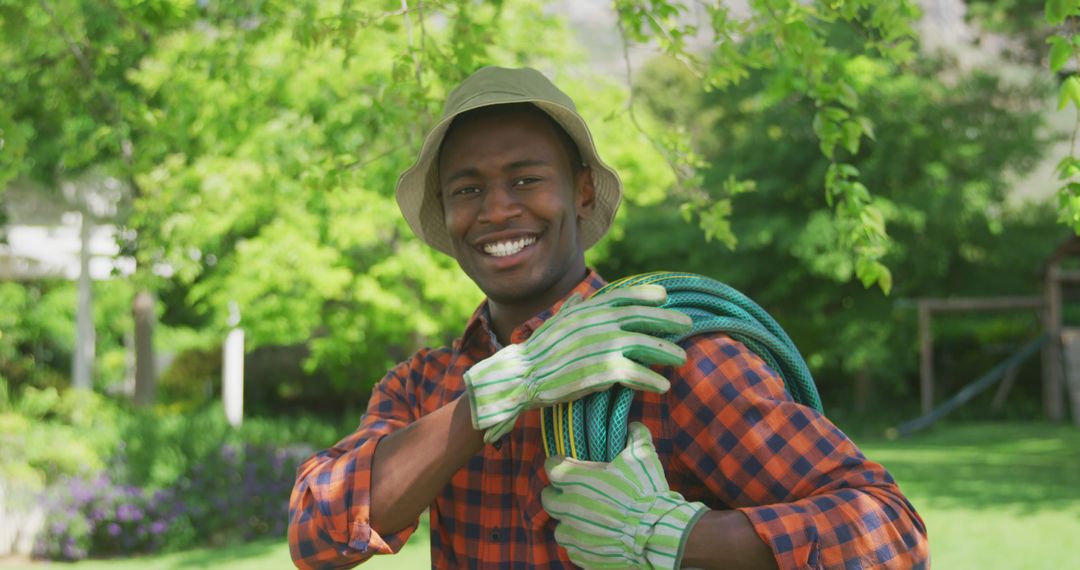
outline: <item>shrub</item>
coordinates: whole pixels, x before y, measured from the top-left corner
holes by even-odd
[[[89,555],[102,556],[151,552],[159,549],[169,540],[177,540],[176,536],[171,536],[176,518],[175,499],[169,491],[148,492],[137,487],[119,484],[105,472],[94,478],[68,477],[52,487],[53,492],[47,506],[48,513],[44,532],[39,536],[35,550],[35,555],[56,560],[79,560]]]
[[[88,391],[25,388],[0,414],[0,476],[31,491],[44,489],[45,526],[36,541],[36,555],[59,560],[125,555],[183,548],[198,544],[219,544],[285,534],[287,503],[297,465],[317,447],[326,447],[351,428],[308,415],[286,418],[248,418],[239,429],[227,424],[220,404],[182,415],[157,410],[138,410]]]
[[[219,397],[221,393],[222,356],[220,346],[212,348],[192,348],[179,352],[173,361],[163,372],[158,380],[159,396],[161,401],[179,411],[194,411]]]
[[[45,529],[37,542],[35,555],[56,560],[77,560],[91,556],[100,557],[146,553],[163,549],[174,550],[197,544],[221,544],[284,535],[287,518],[288,499],[297,466],[308,454],[307,448],[249,444],[241,446],[225,443],[207,460],[193,464],[171,487],[157,490],[122,484],[107,471],[94,478],[66,477],[52,486]]]
[[[5,462],[24,465],[35,471],[43,482],[52,483],[66,476],[89,476],[104,468],[120,441],[119,422],[124,413],[123,409],[104,397],[89,391],[68,390],[61,393],[54,388],[38,389],[27,386],[11,407],[11,411],[0,414],[3,436]]]
[[[220,544],[239,540],[246,541],[264,537],[284,535],[288,509],[288,499],[295,477],[296,467],[307,455],[307,451],[297,451],[277,446],[250,444],[242,446],[225,444],[211,460],[195,464],[180,480],[175,489],[175,495],[182,504],[182,508],[194,531],[194,537],[199,543]]]

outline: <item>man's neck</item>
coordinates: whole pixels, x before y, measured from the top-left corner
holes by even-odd
[[[560,294],[544,298],[537,298],[533,303],[519,304],[500,303],[490,299],[488,301],[488,308],[491,328],[501,346],[506,346],[512,343],[512,334],[515,329],[569,295],[590,273],[586,267],[579,278],[565,287]]]
[[[489,300],[489,311],[491,322],[491,327],[500,345],[506,346],[512,343],[511,339],[513,331],[527,321],[555,303],[558,299],[549,302],[545,300],[528,306],[502,304]]]

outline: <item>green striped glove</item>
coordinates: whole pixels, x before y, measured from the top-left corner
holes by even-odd
[[[622,289],[584,301],[572,297],[525,342],[505,347],[472,367],[464,376],[475,429],[486,429],[485,442],[493,441],[511,430],[519,414],[525,410],[577,399],[587,394],[604,390],[617,383],[639,390],[665,392],[670,384],[664,377],[648,368],[649,364],[676,365],[685,362],[685,352],[679,346],[651,335],[686,332],[692,324],[690,318],[680,312],[658,308],[666,299],[666,290],[657,284]]]
[[[687,538],[698,519],[709,510],[703,503],[686,501],[680,493],[670,490],[655,450],[649,430],[640,422],[630,424],[627,447],[610,463],[590,462],[554,456],[548,458],[544,465],[552,485],[542,491],[542,505],[549,515],[560,521],[555,532],[555,539],[567,552],[573,563],[586,569],[643,568],[679,568]]]

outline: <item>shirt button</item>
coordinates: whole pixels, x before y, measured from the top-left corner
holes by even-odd
[[[493,443],[493,448],[494,446],[495,450],[500,450],[502,445],[502,438],[500,438]]]
[[[500,534],[498,530],[493,530],[490,535],[491,540],[496,542],[500,540]]]

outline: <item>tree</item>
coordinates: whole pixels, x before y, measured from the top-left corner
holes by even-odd
[[[0,152],[0,176],[0,188],[19,176],[42,183],[39,187],[56,194],[62,183],[90,172],[127,181],[137,199],[140,193],[134,181],[135,139],[131,122],[143,112],[138,93],[126,76],[153,47],[153,39],[168,30],[189,23],[186,3],[159,1],[132,3],[39,0],[36,4],[17,2],[0,2],[0,26],[4,30],[0,48],[0,85],[6,102],[0,113]],[[90,215],[83,196],[75,198],[84,217]],[[142,368],[153,365],[140,358],[136,365]],[[79,340],[81,351],[94,345]],[[146,282],[148,271],[142,270],[139,280]],[[87,318],[88,298],[80,315]]]
[[[941,62],[923,61],[903,72],[887,60],[864,57],[849,61],[847,73],[863,94],[862,112],[875,124],[876,139],[862,146],[851,161],[860,163],[858,178],[876,190],[872,202],[890,228],[892,239],[883,259],[897,274],[892,298],[850,283],[855,267],[850,253],[838,245],[839,228],[827,210],[826,197],[815,191],[834,166],[815,149],[816,134],[804,119],[814,101],[774,87],[783,77],[769,71],[756,72],[727,93],[702,92],[690,99],[696,80],[675,64],[657,60],[639,75],[638,92],[642,102],[665,123],[692,125],[689,138],[710,166],[701,184],[715,201],[729,191],[730,180],[754,180],[756,184],[731,198],[730,232],[742,238],[732,252],[721,244],[709,244],[688,229],[672,208],[631,207],[624,238],[612,246],[613,255],[605,265],[615,275],[665,268],[695,271],[714,276],[750,294],[772,312],[793,335],[810,364],[828,401],[848,403],[857,390],[854,379],[879,386],[890,396],[905,396],[915,362],[914,313],[896,308],[896,299],[924,296],[977,295],[1037,293],[1042,261],[1061,234],[1049,205],[1013,202],[1010,193],[1014,177],[1035,165],[1046,145],[1039,106],[1048,86],[1009,83],[984,72],[961,73]],[[982,328],[983,341],[1012,341],[1038,325],[1027,317],[1006,316]],[[940,335],[945,342],[971,334],[967,331]]]

